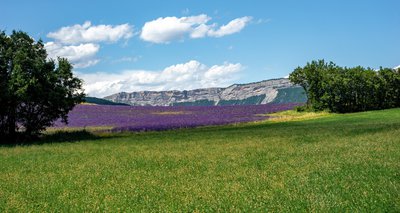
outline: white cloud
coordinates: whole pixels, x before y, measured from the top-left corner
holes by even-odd
[[[130,39],[133,35],[133,27],[128,24],[123,24],[114,26],[110,25],[102,25],[92,26],[91,21],[86,21],[83,25],[75,24],[77,25],[63,27],[57,31],[48,33],[47,37],[54,39],[58,42],[66,44],[72,44],[106,42],[115,42],[121,39]]]
[[[258,19],[258,20],[254,22],[257,24],[262,24],[267,23],[271,21],[271,19]]]
[[[94,58],[96,54],[101,47],[97,44],[90,43],[77,45],[69,45],[65,46],[61,44],[53,42],[45,42],[45,48],[48,54],[49,58],[55,59],[58,57],[63,57],[68,59],[72,63],[73,63],[75,68],[82,68],[95,65],[100,61]]]
[[[112,63],[116,63],[127,62],[136,62],[142,57],[140,56],[136,56],[132,57],[124,56],[126,57],[122,57],[118,59],[113,60]]]
[[[226,25],[221,26],[219,29],[215,30],[211,29],[208,33],[209,36],[216,37],[220,37],[236,33],[241,31],[246,25],[248,23],[252,20],[252,17],[245,16],[247,17],[238,18],[231,21]]]
[[[194,38],[201,38],[206,36],[215,37],[221,37],[227,35],[233,34],[239,32],[249,23],[252,18],[247,16],[235,19],[231,21],[226,25],[217,28],[217,24],[207,24],[212,18],[204,14],[196,16],[192,16],[177,18],[179,17],[161,17],[155,20],[150,21],[145,23],[142,29],[140,37],[144,40],[149,42],[158,43],[168,43],[175,40],[183,40],[187,37]]]
[[[210,80],[217,80],[223,77],[228,77],[229,79],[229,75],[236,73],[237,71],[241,69],[242,65],[240,64],[234,64],[224,63],[224,65],[215,65],[213,66],[205,72],[205,77]]]
[[[84,80],[84,84],[85,92],[91,96],[102,97],[123,91],[127,92],[149,90],[155,91],[166,90],[184,90],[200,88],[229,86],[233,81],[237,79],[237,75],[244,67],[239,63],[233,64],[229,63],[225,63],[221,65],[215,65],[210,67],[195,60],[190,61],[182,64],[178,64],[167,67],[161,71],[131,70],[126,71],[116,74],[102,72],[86,74],[82,73],[75,73]]]
[[[102,25],[92,26],[91,22],[87,21],[82,25],[76,24],[77,25],[63,27],[56,31],[48,33],[47,37],[54,39],[56,41],[46,42],[45,47],[48,53],[48,57],[55,59],[58,57],[65,57],[73,63],[75,68],[85,68],[96,64],[101,60],[94,58],[101,46],[97,43],[104,42],[115,42],[121,39],[130,39],[133,35],[133,27],[128,24],[114,25],[116,26],[108,25]]]
[[[96,64],[101,61],[98,59],[88,59],[90,60],[80,61],[73,63],[75,69],[76,68],[84,68],[96,65]]]
[[[400,69],[400,65],[396,66],[398,67],[394,67],[394,69]]]
[[[188,15],[190,12],[191,11],[187,8],[186,7],[183,11],[182,9],[182,14],[184,15]]]
[[[210,30],[211,26],[204,24],[202,24],[193,29],[191,33],[190,32],[190,37],[193,38],[202,38],[206,36]]]
[[[204,14],[200,14],[202,15],[177,18],[178,17],[167,17],[163,18],[161,17],[155,20],[145,23],[142,29],[141,35],[140,36],[143,40],[148,41],[155,43],[167,43],[173,40],[181,40],[189,33],[193,30],[193,27],[203,24],[207,23],[211,18]]]

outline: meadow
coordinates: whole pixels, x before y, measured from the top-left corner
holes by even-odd
[[[345,114],[281,112],[271,115],[271,120],[229,125],[151,132],[67,132],[50,135],[31,145],[0,147],[0,212],[61,211],[146,211],[223,211],[324,212],[328,211],[339,212],[400,212],[400,109],[357,113]]]

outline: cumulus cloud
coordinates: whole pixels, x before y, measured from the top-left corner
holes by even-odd
[[[97,44],[90,43],[77,45],[63,45],[58,43],[52,42],[45,43],[45,48],[47,51],[49,58],[55,59],[58,57],[63,57],[68,59],[72,63],[73,63],[75,68],[83,68],[97,64],[99,60],[94,58],[94,57],[101,47]]]
[[[211,24],[207,24],[212,18],[204,14],[196,16],[192,16],[177,18],[179,17],[161,17],[155,20],[150,21],[145,23],[142,29],[140,37],[144,40],[149,42],[158,43],[168,43],[175,40],[182,40],[187,37],[194,38],[200,38],[208,36],[211,37],[220,37],[232,34],[239,32],[250,22],[252,18],[247,16],[235,19],[229,22],[229,23],[218,28],[216,23]]]
[[[252,19],[251,17],[245,16],[247,17],[238,18],[231,21],[226,25],[221,26],[220,28],[216,30],[212,29],[208,32],[208,35],[214,37],[220,37],[236,33],[241,31]]]
[[[186,35],[192,31],[194,26],[198,26],[199,25],[204,24],[210,20],[210,17],[204,14],[200,14],[202,15],[195,16],[176,18],[178,17],[169,17],[159,18],[155,20],[145,23],[142,29],[141,35],[140,36],[143,40],[148,41],[155,43],[167,43],[173,40],[182,40]]]
[[[394,67],[394,69],[400,69],[400,65],[396,66],[398,67]]]
[[[130,39],[133,35],[133,27],[128,24],[123,24],[114,26],[110,25],[100,25],[92,26],[91,21],[86,21],[83,25],[77,24],[76,25],[63,27],[57,31],[48,33],[47,37],[54,39],[58,42],[65,44],[95,43],[102,42],[115,42],[121,39]]]
[[[185,90],[210,87],[223,87],[231,84],[237,79],[237,75],[244,67],[239,63],[233,64],[227,62],[221,65],[214,65],[210,67],[195,60],[188,61],[190,62],[170,66],[160,71],[132,70],[124,71],[119,74],[102,72],[86,74],[82,73],[75,73],[84,80],[84,84],[85,92],[91,96],[102,97],[123,91],[127,92],[149,90],[153,91],[168,90]]]
[[[76,25],[63,27],[56,31],[48,33],[47,36],[55,41],[47,42],[45,45],[49,58],[55,59],[58,57],[63,57],[68,59],[73,63],[75,68],[83,68],[95,65],[101,60],[94,58],[100,48],[99,42],[116,42],[122,39],[130,39],[133,35],[133,27],[128,24],[114,25],[116,26],[108,25],[97,25],[93,26],[90,21],[86,21],[83,25],[77,24]]]

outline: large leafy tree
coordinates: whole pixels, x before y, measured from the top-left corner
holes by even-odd
[[[42,41],[36,41],[24,32],[14,30],[9,37],[3,30],[0,35],[0,135],[8,141],[16,141],[21,135],[29,137],[36,136],[47,127],[51,125],[56,120],[60,118],[67,124],[68,113],[76,104],[81,102],[84,97],[82,86],[82,81],[74,76],[72,72],[72,66],[67,59],[60,58],[56,61],[47,59],[47,54]]]
[[[330,100],[331,98],[326,92],[329,88],[327,81],[332,79],[338,70],[338,66],[336,66],[333,62],[327,63],[323,60],[319,60],[308,63],[303,67],[299,67],[294,70],[289,76],[290,81],[295,84],[302,86],[305,91],[308,100],[307,103],[308,107],[312,107],[316,109],[322,109],[327,106],[324,100]]]
[[[302,86],[307,94],[308,99],[307,106],[314,110],[322,110],[327,109],[333,112],[352,112],[400,107],[400,75],[399,70],[383,68],[377,71],[373,69],[359,66],[350,68],[344,67],[340,67],[331,62],[327,63],[323,60],[309,62],[303,67],[298,67],[290,74],[289,78],[292,83]]]

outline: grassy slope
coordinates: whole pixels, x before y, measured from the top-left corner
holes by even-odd
[[[334,115],[311,120],[287,122],[273,122],[141,134],[111,135],[73,143],[60,143],[36,145],[21,147],[0,147],[0,212],[13,210],[24,212],[30,209],[51,211],[140,210],[225,210],[322,211],[354,211],[400,211],[400,109],[342,115]]]
[[[106,105],[118,105],[129,106],[128,104],[120,103],[113,102],[105,99],[93,97],[85,97],[84,99],[85,103],[91,104]]]

